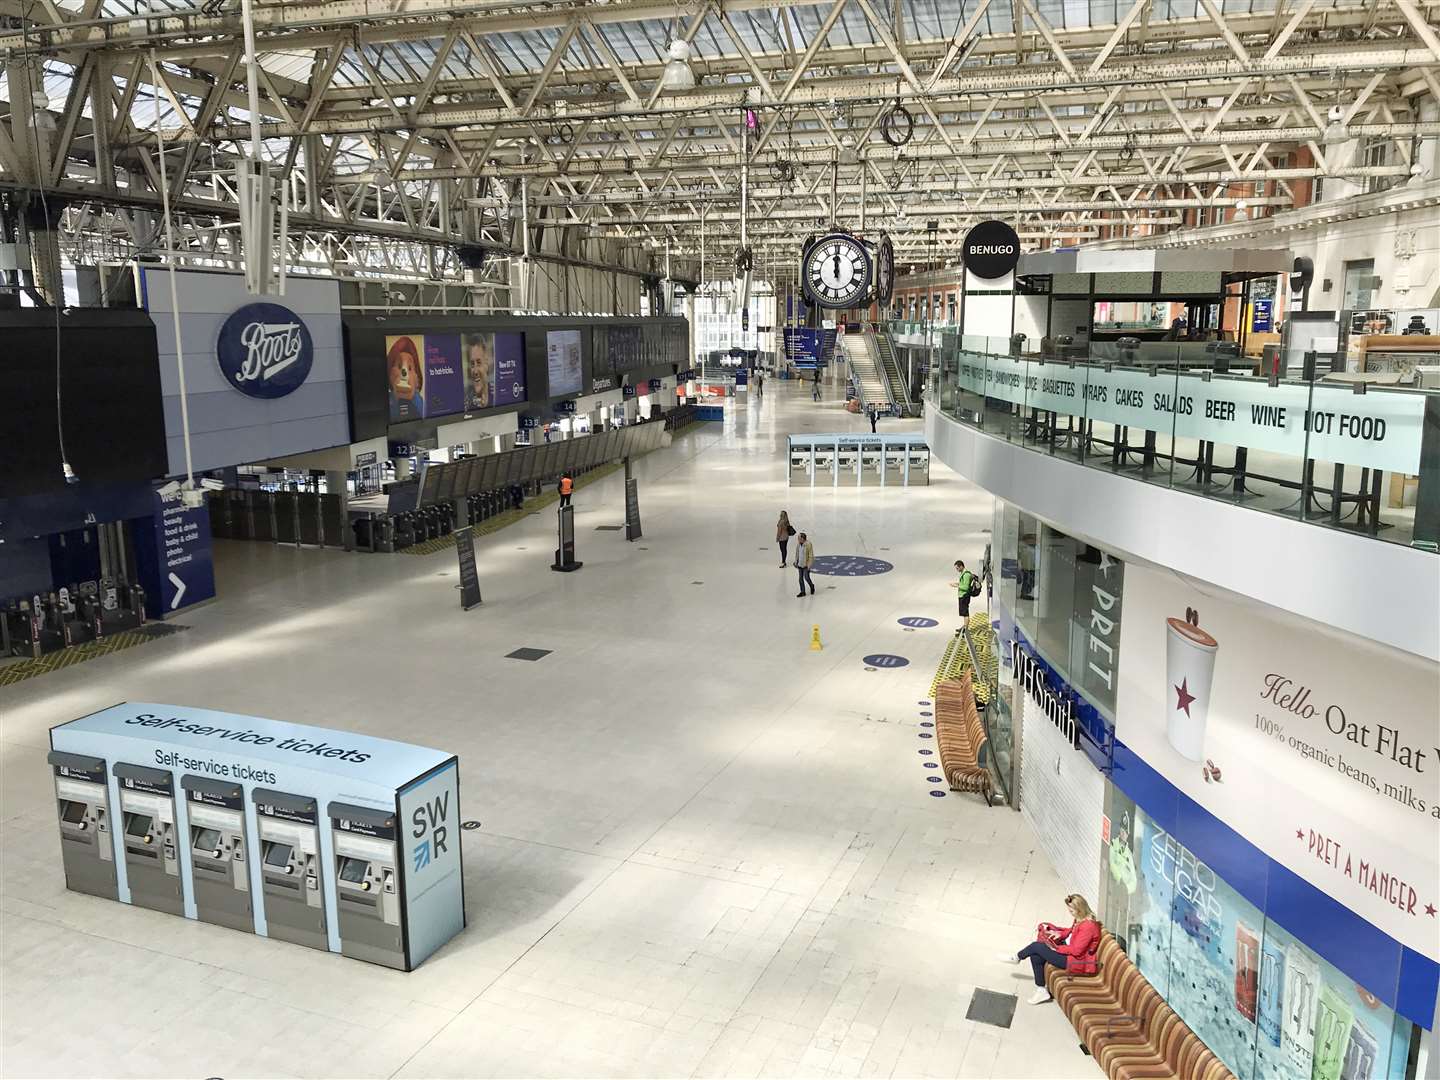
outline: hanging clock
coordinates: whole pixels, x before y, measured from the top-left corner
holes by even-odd
[[[833,309],[853,308],[864,302],[873,280],[873,261],[861,240],[848,233],[834,232],[823,236],[803,253],[801,270],[804,293],[817,305]]]
[[[877,304],[884,308],[892,300],[895,280],[893,242],[886,232],[882,237],[877,249],[875,261],[875,291]]]

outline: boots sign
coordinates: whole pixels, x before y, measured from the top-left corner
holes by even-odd
[[[965,270],[976,277],[988,280],[1003,278],[1014,271],[1020,254],[1020,241],[1014,229],[1004,222],[996,220],[979,222],[968,231],[962,246],[962,259]]]
[[[248,304],[233,312],[222,325],[216,344],[217,361],[229,385],[251,397],[272,399],[286,396],[301,386],[310,373],[314,353],[311,335],[300,317],[281,305],[266,302]]]

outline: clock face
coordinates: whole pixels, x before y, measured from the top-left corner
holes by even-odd
[[[818,240],[802,255],[802,269],[805,292],[820,306],[836,309],[856,307],[865,298],[871,284],[872,264],[869,254],[857,239],[845,233],[832,233]]]
[[[889,235],[883,235],[876,256],[876,300],[882,306],[888,304],[893,295],[894,279],[894,260],[893,245]]]

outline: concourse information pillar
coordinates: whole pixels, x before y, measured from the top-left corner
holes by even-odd
[[[567,505],[558,507],[557,520],[558,543],[551,569],[560,572],[570,572],[580,569],[583,563],[575,559],[575,546],[573,516],[574,507]]]
[[[624,459],[625,473],[625,528],[627,541],[634,541],[642,538],[642,532],[638,502],[638,482],[631,474],[631,460],[628,456]]]

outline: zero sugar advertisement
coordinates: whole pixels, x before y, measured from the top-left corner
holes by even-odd
[[[1242,1080],[1387,1080],[1404,1076],[1410,1026],[1369,992],[1320,957],[1246,900],[1111,784],[1108,811],[1110,830],[1105,860],[1102,917],[1144,975],[1186,1024]]]
[[[1440,698],[1440,669],[1428,662],[1226,594],[1204,583],[1139,565],[1127,567],[1116,736],[1171,784],[1274,859],[1393,938],[1430,959],[1440,958],[1440,751],[1436,734],[1436,703]]]

